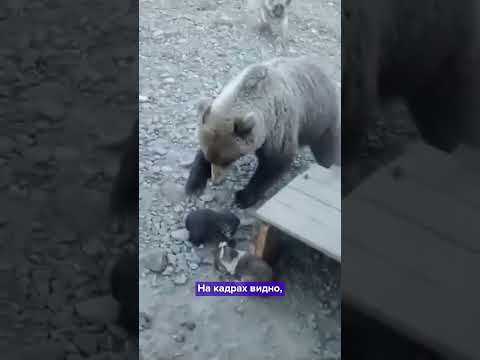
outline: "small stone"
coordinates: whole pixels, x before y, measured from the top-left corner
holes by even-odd
[[[197,270],[199,267],[199,265],[195,263],[190,263],[190,269],[193,270]]]
[[[44,226],[41,222],[37,221],[33,221],[31,227],[32,232],[43,232],[44,228]]]
[[[173,267],[169,265],[169,266],[166,267],[162,274],[165,276],[167,276],[172,275],[175,271],[174,267]]]
[[[74,337],[73,341],[83,355],[90,356],[96,353],[97,351],[97,335],[93,334],[79,334]]]
[[[139,315],[139,326],[141,330],[146,330],[151,328],[152,326],[152,321],[151,316],[144,312],[140,312]]]
[[[165,78],[163,81],[165,82],[163,83],[172,84],[176,82],[174,78],[170,77]]]
[[[66,360],[82,360],[85,358],[79,354],[74,354],[72,353],[67,356]]]
[[[56,328],[64,328],[70,325],[73,319],[73,313],[70,311],[63,311],[55,313],[51,320],[51,324]]]
[[[78,238],[77,234],[69,229],[63,228],[62,228],[57,232],[56,237],[60,243],[71,243],[76,242]]]
[[[196,327],[196,326],[195,322],[191,321],[185,321],[180,324],[181,326],[186,328],[191,331],[193,331]]]
[[[142,258],[141,262],[143,263],[144,267],[153,272],[162,273],[165,269],[168,263],[167,257],[165,253],[162,249],[155,249],[146,253]]]
[[[173,280],[175,285],[185,285],[188,280],[187,276],[183,273],[179,273]]]
[[[216,25],[221,26],[223,25],[224,26],[232,27],[233,25],[233,19],[225,15],[222,15],[215,21]]]
[[[186,271],[188,267],[186,260],[182,257],[179,257],[177,263],[177,267],[179,270]]]
[[[173,203],[178,203],[182,201],[185,197],[184,188],[180,185],[172,182],[167,181],[160,187],[160,192],[164,195],[165,199]]]
[[[57,360],[64,359],[65,351],[61,343],[56,343],[50,342],[47,344],[43,344],[33,345],[22,349],[13,357],[24,360],[45,359]],[[6,358],[10,358],[9,354],[7,354]]]
[[[0,155],[3,155],[8,154],[14,151],[15,147],[15,142],[11,139],[7,137],[3,136],[1,137],[0,138]]]
[[[87,255],[91,256],[95,256],[102,255],[106,250],[101,240],[97,238],[92,238],[94,239],[89,239],[86,244],[83,245],[83,250]]]
[[[235,312],[241,315],[243,315],[245,312],[245,310],[243,306],[239,305],[235,307]]]
[[[157,146],[156,148],[155,146],[154,152],[159,155],[161,156],[165,156],[168,152],[168,150],[163,147],[159,146]]]
[[[42,115],[49,119],[56,121],[58,121],[64,117],[65,113],[65,108],[64,104],[57,101],[51,101],[48,103],[43,103],[43,105],[39,104],[38,112]]]
[[[0,189],[6,188],[6,187],[10,186],[14,178],[12,172],[7,168],[3,168],[1,169],[0,170]]]
[[[75,305],[75,310],[79,317],[86,320],[90,322],[98,322],[107,324],[115,321],[117,314],[117,304],[114,299],[110,296],[102,296],[89,299],[85,301],[80,302]]]
[[[174,335],[173,337],[176,342],[180,343],[184,343],[186,338],[185,334],[181,333]]]
[[[142,103],[148,102],[148,100],[149,100],[147,96],[141,95],[139,95],[139,102]]]
[[[191,157],[183,158],[180,162],[180,167],[185,168],[190,168],[193,164],[194,160],[194,156],[189,156]]]
[[[312,313],[308,315],[307,319],[309,326],[313,329],[317,329],[318,327],[317,321],[316,319],[316,315],[313,313]]]
[[[197,10],[200,11],[214,10],[215,8],[215,4],[207,0],[201,0],[197,5]]]
[[[177,245],[182,243],[182,242],[178,240],[176,240],[175,243],[170,245],[170,249],[173,254],[177,254],[181,253],[181,247]]]
[[[117,338],[117,339],[124,340],[128,338],[128,332],[123,328],[114,324],[110,324],[108,328],[109,328],[111,334]]]
[[[241,220],[240,225],[246,227],[253,226],[255,224],[256,220],[255,218],[251,217],[243,217],[239,220]]]
[[[202,201],[207,202],[212,202],[215,198],[215,194],[211,193],[206,193],[208,194],[203,194],[200,198]]]
[[[180,241],[185,242],[183,241],[188,241],[189,235],[189,233],[187,229],[183,228],[172,232],[170,235],[174,240]]]
[[[168,253],[167,255],[168,263],[174,265],[176,264],[177,258],[174,254]]]

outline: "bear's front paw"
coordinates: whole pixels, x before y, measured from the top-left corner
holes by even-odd
[[[185,191],[187,195],[199,195],[203,192],[206,187],[208,180],[206,177],[194,176],[190,176],[187,181],[186,185],[185,186]]]
[[[237,191],[235,195],[235,203],[237,204],[240,209],[244,209],[248,208],[252,206],[257,202],[258,198],[255,192],[251,191],[252,190],[242,189],[244,190]]]

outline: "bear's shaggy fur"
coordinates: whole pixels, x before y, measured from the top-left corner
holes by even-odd
[[[395,97],[405,100],[421,135],[428,144],[450,152],[462,138],[467,142],[476,142],[473,136],[478,128],[479,103],[476,94],[479,90],[480,76],[479,35],[478,16],[480,9],[480,2],[473,0],[450,1],[446,0],[428,0],[413,2],[398,0],[343,0],[342,5],[342,122],[343,164],[347,164],[358,154],[358,147],[364,138],[368,126],[377,122],[382,116],[382,104]]]
[[[132,253],[124,253],[118,260],[112,270],[110,277],[110,284],[113,297],[119,302],[120,308],[118,321],[129,333],[136,336],[138,333],[138,313],[139,309],[138,288],[138,278],[139,274],[138,265],[138,255],[137,251]]]
[[[277,58],[261,63],[251,65],[246,68],[231,81],[214,100],[204,99],[199,104],[199,127],[198,132],[200,147],[193,165],[185,190],[190,194],[203,191],[211,174],[211,164],[221,167],[227,168],[237,160],[248,154],[257,154],[258,166],[246,188],[236,193],[236,203],[243,209],[255,204],[269,187],[287,170],[301,146],[309,146],[319,164],[328,167],[339,162],[339,109],[335,87],[319,65],[322,61],[315,55],[292,58]]]
[[[138,175],[139,167],[138,136],[139,136],[139,121],[136,121],[133,127],[130,135],[127,141],[125,149],[121,159],[119,171],[114,181],[113,187],[110,196],[110,208],[111,212],[115,217],[122,218],[128,215],[137,216],[138,210],[139,191],[138,187],[139,173]]]

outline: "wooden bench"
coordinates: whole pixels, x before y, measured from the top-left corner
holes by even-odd
[[[465,359],[480,359],[480,160],[480,154],[463,148],[450,155],[422,144],[414,144],[402,157],[375,173],[343,200],[345,226],[342,230],[343,244],[347,250],[342,272],[343,300],[421,342],[427,343],[434,348]]]
[[[255,255],[268,260],[276,256],[275,245],[276,232],[281,231],[305,243],[315,249],[340,262],[341,258],[341,175],[338,166],[327,169],[315,164],[288,184],[262,206],[256,213],[257,217],[265,223],[260,232],[255,245]]]

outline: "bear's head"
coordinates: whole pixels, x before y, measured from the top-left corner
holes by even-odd
[[[236,161],[245,155],[254,153],[265,142],[265,126],[262,112],[256,104],[259,98],[257,91],[260,83],[266,76],[264,69],[259,72],[264,75],[259,77],[258,69],[254,69],[227,86],[223,92],[216,99],[206,98],[201,99],[198,105],[198,115],[199,119],[198,130],[198,135],[200,147],[205,157],[212,165],[213,170],[219,174],[230,167]]]

